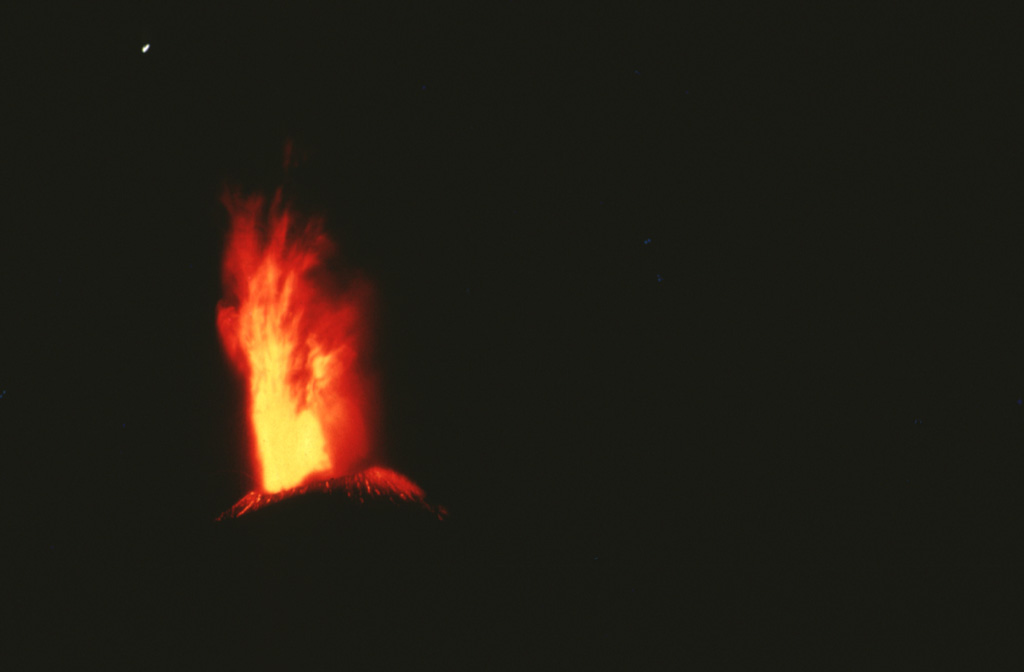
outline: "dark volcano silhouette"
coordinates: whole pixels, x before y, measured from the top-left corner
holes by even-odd
[[[324,506],[328,500],[342,510],[351,512],[364,507],[376,508],[393,507],[408,512],[427,513],[442,521],[448,513],[443,507],[434,505],[428,502],[423,491],[409,479],[391,470],[380,467],[373,467],[357,473],[327,480],[316,481],[297,487],[273,493],[250,492],[216,519],[220,522],[264,510],[268,506],[288,501],[288,508],[307,508],[311,506]]]

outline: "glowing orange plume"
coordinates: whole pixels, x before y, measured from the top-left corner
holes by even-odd
[[[330,287],[322,263],[334,250],[318,219],[303,221],[282,204],[279,191],[268,207],[262,197],[227,193],[223,199],[232,219],[223,266],[225,298],[218,304],[217,323],[222,342],[233,363],[247,379],[254,453],[263,492],[272,493],[302,485],[312,479],[341,477],[358,469],[368,453],[372,393],[369,379],[361,368],[368,293],[365,284],[355,283],[342,292]]]

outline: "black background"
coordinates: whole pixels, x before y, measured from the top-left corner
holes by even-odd
[[[204,655],[192,642],[218,640],[217,618],[245,622],[260,599],[217,592],[239,556],[212,519],[253,486],[245,451],[244,392],[221,352],[214,323],[227,216],[218,199],[226,183],[265,193],[284,184],[301,210],[322,214],[341,251],[339,267],[358,269],[376,288],[374,363],[382,381],[381,462],[406,474],[452,512],[450,537],[430,548],[450,566],[442,591],[407,566],[375,569],[372,581],[388,584],[390,570],[412,575],[354,630],[322,616],[334,642],[307,650],[424,659],[469,652],[485,661],[542,660],[542,647],[594,662],[784,660],[878,660],[887,652],[967,655],[966,637],[986,615],[988,646],[1010,632],[1001,575],[1017,553],[1010,520],[1020,459],[1022,380],[1017,146],[1018,76],[1009,17],[910,10],[877,16],[853,7],[826,13],[771,9],[599,5],[578,11],[510,2],[466,6],[354,2],[330,10],[226,5],[200,10],[131,7],[10,17],[3,22],[5,205],[0,243],[0,418],[8,613],[26,655]],[[342,587],[292,607],[311,612],[340,599]],[[417,617],[402,624],[389,616],[413,596],[421,600]],[[231,659],[257,658],[243,638],[220,648]],[[289,139],[303,161],[286,176],[280,162]],[[260,620],[252,640],[270,640],[277,627]],[[277,581],[270,572],[237,572],[255,582]]]

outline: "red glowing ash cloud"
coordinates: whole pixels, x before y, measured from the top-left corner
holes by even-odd
[[[366,464],[370,449],[373,406],[372,379],[363,368],[366,340],[365,328],[369,294],[365,284],[354,283],[342,290],[334,285],[322,264],[334,251],[318,219],[303,219],[283,204],[279,190],[268,205],[263,197],[227,193],[223,199],[232,219],[223,266],[224,298],[218,305],[217,320],[220,336],[231,361],[247,380],[254,460],[262,493],[269,494],[297,488],[309,483],[347,476]]]

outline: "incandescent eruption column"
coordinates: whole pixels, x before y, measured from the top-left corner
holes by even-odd
[[[344,492],[360,500],[370,497],[417,503],[427,507],[421,489],[403,476],[378,466],[370,467],[375,400],[373,378],[365,368],[366,318],[370,294],[368,286],[359,280],[340,289],[323,264],[335,251],[318,218],[303,219],[287,207],[279,190],[269,203],[260,195],[245,196],[229,191],[222,197],[231,219],[223,265],[224,297],[217,306],[217,323],[221,341],[231,362],[246,380],[254,466],[259,485],[221,517],[234,517],[290,496],[314,490]],[[440,518],[444,510],[433,509]]]

